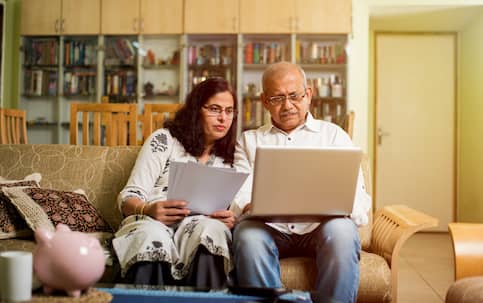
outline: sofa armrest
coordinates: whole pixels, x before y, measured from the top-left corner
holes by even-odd
[[[372,229],[371,248],[371,252],[375,253],[385,258],[390,265],[395,261],[394,257],[398,256],[400,250],[405,241],[416,232],[426,228],[434,227],[438,225],[438,220],[435,218],[403,205],[392,205],[384,207],[376,212]]]
[[[387,261],[391,269],[391,275],[392,297],[397,299],[397,282],[399,254],[403,245],[408,238],[415,233],[426,228],[434,227],[438,225],[438,220],[435,218],[403,205],[392,205],[384,207],[376,212],[372,229],[371,248],[371,252],[381,256]]]
[[[454,252],[455,276],[455,280],[471,276],[478,276],[483,275],[483,224],[471,223],[450,223],[448,227],[449,229],[453,245]]]

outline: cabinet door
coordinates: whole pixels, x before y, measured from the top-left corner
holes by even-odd
[[[140,5],[139,0],[102,0],[102,4],[101,9],[102,13],[101,18],[101,34],[137,34],[139,31],[139,9]]]
[[[182,1],[162,0],[141,0],[141,15],[140,32],[144,34],[178,34],[182,33],[182,25],[183,3]]]
[[[78,34],[100,34],[100,11],[101,5],[100,0],[63,0],[62,7],[62,22],[61,26],[63,34],[69,34],[73,35]]]
[[[21,35],[59,35],[60,33],[61,0],[22,0],[21,5],[22,6],[21,13]]]
[[[295,0],[295,10],[296,14],[295,29],[297,33],[347,33],[351,32],[351,19],[352,13],[351,0]]]
[[[238,33],[238,22],[239,4],[238,0],[206,0],[202,1],[198,0],[185,0],[185,5],[184,28],[186,33]]]
[[[240,33],[289,33],[293,31],[294,21],[295,21],[293,17],[294,5],[293,0],[241,0],[240,5]]]

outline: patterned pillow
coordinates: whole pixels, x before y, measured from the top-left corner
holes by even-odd
[[[34,230],[41,226],[53,231],[58,223],[62,223],[68,225],[71,230],[90,233],[99,238],[109,238],[112,234],[113,230],[100,215],[94,206],[90,203],[85,195],[75,192],[41,188],[29,187],[18,187],[14,188],[2,188],[5,194],[27,222],[28,226]]]
[[[8,180],[0,176],[0,239],[6,239],[18,237],[27,236],[31,234],[31,231],[25,221],[16,208],[12,205],[7,197],[3,193],[1,189],[5,187],[17,187],[21,186],[38,187],[41,178],[40,174],[33,174],[24,178],[24,180]]]

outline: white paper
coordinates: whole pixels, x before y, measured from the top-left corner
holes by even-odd
[[[188,202],[188,207],[192,213],[199,213],[208,215],[218,210],[226,210],[248,176],[247,173],[236,172],[234,168],[224,168],[207,166],[192,162],[185,163],[179,162],[171,162],[170,166],[168,182],[168,200],[184,200]]]

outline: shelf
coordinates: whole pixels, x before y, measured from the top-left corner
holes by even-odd
[[[347,64],[311,64],[305,63],[303,64],[298,64],[305,70],[336,70],[345,71],[347,66],[345,65]]]
[[[344,102],[346,99],[346,97],[324,97],[312,96],[312,101],[323,101],[340,102]]]
[[[166,69],[175,70],[179,69],[179,65],[165,64],[167,65],[142,65],[142,69],[143,68],[147,70],[164,70]]]
[[[32,99],[40,99],[45,100],[47,99],[54,100],[59,96],[55,95],[38,95],[22,94],[21,96],[25,98]]]
[[[57,122],[52,121],[36,120],[29,120],[31,121],[27,121],[27,126],[30,127],[44,127],[53,126],[57,126]]]
[[[147,101],[159,100],[168,99],[179,99],[179,95],[159,94],[155,94],[157,95],[143,96],[142,97],[143,99]]]

